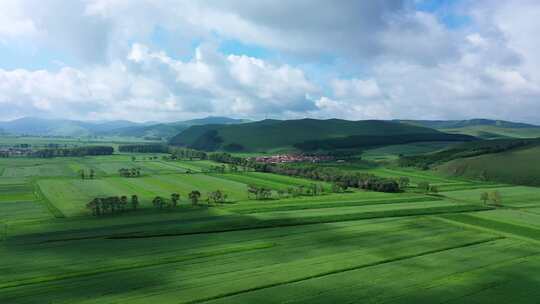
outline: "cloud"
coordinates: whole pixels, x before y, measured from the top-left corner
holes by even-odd
[[[163,52],[153,52],[146,45],[134,44],[125,61],[118,61],[106,66],[98,66],[80,70],[67,67],[61,68],[58,72],[17,70],[13,71],[0,70],[0,104],[9,106],[10,111],[3,112],[4,118],[8,118],[34,112],[47,116],[79,118],[119,118],[139,120],[161,119],[172,120],[189,117],[199,114],[219,114],[240,116],[305,111],[316,107],[306,95],[316,93],[317,87],[308,80],[302,71],[288,65],[273,65],[262,60],[246,56],[223,55],[210,46],[202,46],[196,50],[196,55],[189,61],[174,60]]]
[[[68,1],[7,0],[0,2],[0,47],[15,53],[27,47],[34,53],[54,54],[51,59],[66,62],[59,65],[52,62],[50,68],[43,70],[16,69],[0,71],[0,119],[34,115],[81,118],[124,118],[138,120],[174,120],[211,114],[261,118],[267,116],[279,118],[297,117],[388,118],[458,119],[477,117],[521,120],[540,123],[540,40],[534,38],[540,25],[540,4],[532,0],[490,1],[462,1],[455,10],[469,21],[456,28],[441,18],[449,13],[418,11],[414,1],[400,0],[330,2],[322,0],[275,1],[265,0],[198,1],[166,0],[113,1],[103,0]],[[222,49],[224,41],[263,49],[268,55],[260,58],[241,48],[228,53]],[[166,39],[156,34],[165,33]]]

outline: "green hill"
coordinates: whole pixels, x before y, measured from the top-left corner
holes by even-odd
[[[519,148],[540,145],[540,138],[535,139],[505,139],[483,140],[469,142],[451,146],[446,149],[432,153],[404,156],[399,159],[398,165],[425,168],[432,167],[438,165],[457,159],[480,156],[481,155],[499,153],[509,151]]]
[[[50,119],[31,117],[27,117],[9,121],[0,121],[0,130],[7,134],[20,135],[47,136],[68,136],[73,137],[96,136],[107,136],[140,137],[169,138],[177,134],[181,131],[193,125],[214,124],[233,124],[246,122],[245,120],[222,117],[211,117],[168,123],[138,123],[124,120],[110,121],[83,121],[60,119]]]
[[[360,147],[365,140],[376,141],[375,145],[403,143],[403,138],[414,135],[420,141],[424,141],[423,137],[429,138],[429,141],[436,141],[439,137],[445,141],[457,136],[449,135],[430,128],[402,124],[395,122],[377,120],[351,121],[336,119],[321,120],[313,119],[302,119],[298,120],[267,120],[237,125],[207,125],[190,127],[171,139],[170,144],[180,146],[185,146],[205,150],[216,150],[220,149],[232,151],[266,151],[276,149],[304,148],[310,146],[308,150],[312,150],[312,146],[317,146],[317,141],[326,141],[324,148],[331,148],[335,141],[340,145],[354,141],[354,143],[342,148],[351,148]],[[380,138],[393,138],[392,142],[386,142]],[[461,135],[460,140],[471,139]]]
[[[102,133],[104,135],[130,137],[137,137],[141,138],[145,137],[154,138],[163,138],[167,139],[172,137],[191,126],[210,124],[237,124],[246,122],[245,120],[239,119],[235,119],[224,117],[208,117],[204,118],[168,123],[162,123],[147,125],[141,125],[115,129]]]
[[[538,143],[502,152],[482,155],[474,157],[461,158],[453,160],[436,167],[434,169],[446,175],[457,176],[506,183],[536,186],[540,186],[540,143]]]
[[[500,120],[480,119],[472,119],[468,120],[399,120],[399,122],[407,124],[432,128],[436,129],[443,132],[469,135],[486,139],[505,138],[533,138],[540,137],[540,126],[530,124]]]

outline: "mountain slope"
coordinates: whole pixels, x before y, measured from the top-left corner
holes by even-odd
[[[457,176],[513,184],[517,184],[535,186],[540,186],[540,165],[540,147],[540,143],[534,144],[498,153],[487,154],[473,157],[463,158],[456,159],[435,167],[435,170],[451,176]]]
[[[487,139],[504,138],[533,138],[540,137],[540,126],[530,124],[506,121],[485,119],[472,119],[468,120],[397,120],[402,123],[433,128],[444,132],[458,134],[465,134]]]
[[[170,123],[160,123],[142,126],[134,126],[123,128],[113,129],[103,133],[103,135],[115,136],[136,137],[170,138],[191,126],[211,124],[238,124],[246,122],[246,120],[229,118],[227,117],[210,117],[195,119]]]
[[[138,124],[133,122],[125,121],[88,122],[58,119],[45,119],[39,118],[27,117],[6,122],[0,122],[0,126],[5,132],[13,134],[20,134],[44,136],[85,136],[92,135],[98,132],[115,128],[132,126]]]
[[[234,148],[238,150],[251,151],[260,151],[281,148],[287,148],[307,142],[317,140],[340,139],[350,136],[377,136],[381,137],[390,136],[397,137],[401,135],[414,134],[438,135],[444,133],[428,128],[387,121],[374,120],[356,121],[351,121],[336,119],[323,120],[309,119],[302,119],[298,120],[267,120],[237,125],[207,125],[190,127],[171,139],[170,143],[174,145],[185,146],[208,150]]]
[[[0,129],[6,133],[18,135],[53,136],[96,136],[94,135],[109,136],[142,137],[148,136],[153,137],[163,137],[168,138],[173,136],[190,126],[212,123],[229,124],[246,122],[244,120],[234,119],[223,117],[210,117],[170,123],[138,123],[124,120],[110,121],[83,121],[59,119],[47,119],[30,117],[26,117],[6,122],[0,122]]]

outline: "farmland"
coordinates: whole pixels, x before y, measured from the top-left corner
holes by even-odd
[[[504,302],[535,303],[540,294],[540,192],[538,188],[477,181],[440,175],[436,172],[376,165],[339,163],[325,165],[349,172],[370,173],[389,178],[406,177],[412,182],[403,193],[387,193],[350,189],[341,193],[331,193],[330,183],[318,182],[324,193],[316,196],[277,197],[277,193],[292,187],[309,187],[314,181],[302,178],[259,172],[208,172],[218,164],[208,160],[170,160],[138,154],[117,154],[109,156],[73,157],[44,159],[28,158],[0,159],[0,303],[211,303],[341,303],[361,301],[371,303],[462,303],[465,296],[470,303],[488,303],[494,296]],[[139,209],[96,217],[85,206],[92,198],[135,194],[140,198]],[[197,189],[203,198],[212,191],[221,190],[228,195],[224,203],[201,202],[193,206],[187,195]],[[180,193],[178,208],[155,209],[151,201],[156,196],[169,197],[173,193]],[[249,185],[272,189],[272,199],[258,200],[247,194]],[[479,199],[482,192],[498,191],[503,199],[500,206],[486,205]],[[427,194],[416,187],[424,181],[440,188],[438,194]],[[120,177],[118,170],[124,168],[139,168],[140,177]],[[95,170],[95,179],[81,179],[80,170]]]

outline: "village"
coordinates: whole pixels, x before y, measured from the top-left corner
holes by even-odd
[[[33,151],[29,148],[24,148],[4,147],[0,147],[0,158],[17,157],[24,157],[31,156]]]
[[[277,154],[279,155],[265,156],[260,156],[253,158],[256,162],[263,163],[273,164],[284,163],[309,162],[314,163],[332,161],[335,159],[333,156],[323,155],[315,155],[293,154]]]

